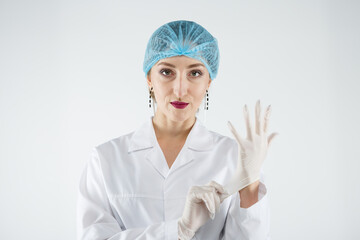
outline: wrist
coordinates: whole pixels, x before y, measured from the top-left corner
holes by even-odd
[[[255,182],[242,189],[239,191],[240,197],[240,207],[242,208],[246,208],[250,207],[258,201],[258,194],[259,184],[259,180]]]
[[[243,193],[245,194],[246,192],[246,194],[257,193],[259,188],[260,182],[259,180],[256,181],[250,184],[244,188],[239,191],[240,194]]]

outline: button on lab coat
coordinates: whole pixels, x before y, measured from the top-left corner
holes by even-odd
[[[237,162],[237,142],[231,138],[209,130],[197,118],[188,136],[184,145],[170,169],[156,138],[151,117],[137,130],[93,147],[91,156],[85,164],[80,178],[77,205],[77,228],[78,240],[82,239],[86,240],[161,239],[178,240],[177,221],[182,215],[184,209],[187,193],[191,186],[202,186],[213,180],[224,185],[235,171]],[[217,240],[221,239],[232,240],[269,240],[269,209],[263,173],[261,173],[258,202],[248,208],[240,208],[240,198],[238,193],[233,194],[223,201],[214,219],[210,220],[197,231],[193,239],[208,240]]]

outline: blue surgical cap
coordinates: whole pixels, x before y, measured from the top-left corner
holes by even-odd
[[[147,45],[143,66],[143,70],[146,76],[153,65],[162,59],[174,56],[184,55],[200,61],[206,66],[212,80],[216,78],[219,64],[219,51],[217,41],[217,39],[210,34],[207,30],[200,25],[192,21],[180,20],[178,21],[173,21],[165,24],[158,28],[151,36]]]

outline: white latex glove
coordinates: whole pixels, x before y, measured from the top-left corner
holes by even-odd
[[[261,111],[260,100],[258,100],[256,104],[255,113],[255,130],[251,127],[247,105],[245,105],[243,110],[247,132],[247,138],[245,139],[240,136],[232,125],[230,121],[228,121],[228,126],[235,138],[238,144],[239,155],[236,172],[229,181],[224,186],[225,190],[231,195],[234,193],[239,191],[254,182],[260,179],[260,173],[262,165],[266,157],[268,149],[272,140],[277,133],[272,133],[268,138],[267,135],[268,122],[271,109],[271,104],[267,108],[264,118],[261,117]]]
[[[190,239],[194,236],[196,231],[210,219],[214,219],[216,213],[219,209],[222,202],[228,195],[225,191],[221,185],[214,181],[212,181],[204,186],[192,186],[189,190],[187,194],[184,211],[182,216],[178,222],[178,231],[179,239],[184,240]]]

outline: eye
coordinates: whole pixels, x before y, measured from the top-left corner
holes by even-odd
[[[195,70],[191,72],[191,76],[196,77],[203,75],[202,74],[202,72],[198,70]],[[197,74],[197,73],[200,75],[193,75],[194,73]]]
[[[169,76],[168,73],[169,75],[172,71],[168,69],[163,69],[161,70],[160,71],[161,75],[165,76]],[[165,74],[166,75],[163,74],[164,72]]]

